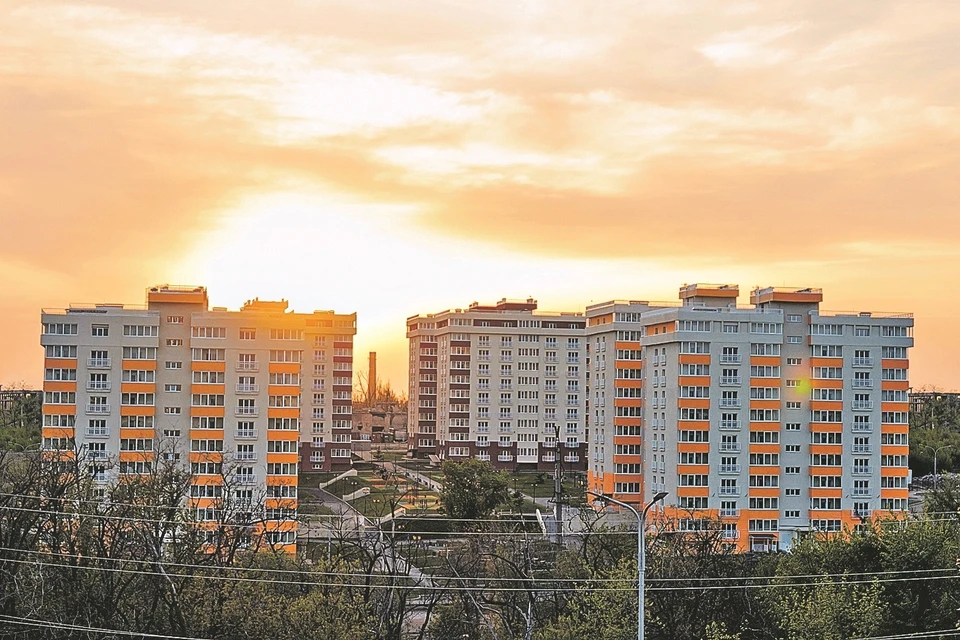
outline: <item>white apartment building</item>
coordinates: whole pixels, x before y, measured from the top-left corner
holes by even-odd
[[[797,536],[809,531],[840,531],[875,515],[903,513],[907,510],[909,348],[913,346],[911,315],[820,311],[820,289],[762,288],[751,292],[751,306],[737,306],[738,286],[694,284],[680,288],[681,303],[615,301],[589,306],[585,339],[589,352],[589,425],[591,436],[588,472],[589,488],[640,506],[661,491],[668,492],[666,512],[685,530],[720,518],[724,536],[741,549],[763,550],[789,547]]]
[[[146,307],[104,304],[43,311],[41,343],[45,349],[43,448],[50,450],[81,450],[96,480],[115,481],[124,475],[151,473],[160,457],[190,466],[197,485],[214,485],[228,477],[244,491],[265,496],[267,510],[281,514],[267,528],[275,543],[292,546],[297,528],[291,516],[296,507],[298,467],[311,470],[347,469],[351,466],[352,346],[357,316],[324,311],[302,314],[289,312],[287,302],[249,301],[238,311],[209,307],[206,288],[163,286],[148,288]],[[210,500],[192,496],[190,504],[203,509]]]
[[[553,469],[559,455],[566,470],[583,470],[586,459],[586,363],[584,345],[585,318],[580,313],[548,313],[537,311],[537,301],[510,302],[504,299],[489,307],[474,303],[467,308],[414,316],[407,319],[407,336],[409,340],[409,447],[415,456],[449,460],[476,458],[488,460],[501,469]]]

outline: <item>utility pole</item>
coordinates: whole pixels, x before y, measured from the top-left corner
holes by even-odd
[[[557,526],[557,543],[563,545],[563,499],[562,476],[563,472],[561,447],[560,438],[560,422],[555,424],[555,458],[554,481],[554,513]]]

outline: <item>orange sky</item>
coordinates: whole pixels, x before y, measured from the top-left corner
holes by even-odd
[[[200,3],[184,0],[57,2],[0,2],[0,383],[39,383],[43,371],[38,340],[40,307],[99,301],[143,302],[144,287],[162,282],[206,284],[213,304],[237,308],[247,297],[288,298],[297,311],[332,308],[360,313],[357,351],[378,350],[382,375],[406,387],[405,316],[507,297],[537,296],[543,309],[573,309],[611,298],[674,299],[680,283],[703,281],[761,285],[822,286],[826,309],[913,311],[916,315],[912,383],[960,388],[960,342],[952,332],[960,307],[954,284],[960,280],[960,3],[886,0],[722,2],[715,0],[321,1]]]

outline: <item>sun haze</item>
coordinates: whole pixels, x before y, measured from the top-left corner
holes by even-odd
[[[344,1],[201,3],[173,0],[39,2],[0,1],[0,327],[0,383],[40,383],[39,308],[79,302],[141,302],[147,285],[164,282],[206,285],[213,304],[236,308],[247,298],[288,299],[295,310],[329,309],[358,313],[357,351],[378,350],[381,377],[406,387],[405,316],[483,301],[534,296],[545,310],[574,310],[611,298],[672,299],[684,281],[823,287],[826,309],[905,311],[917,314],[912,384],[957,388],[960,348],[952,328],[960,306],[950,283],[960,280],[960,113],[960,3],[936,1],[632,1],[350,2]]]

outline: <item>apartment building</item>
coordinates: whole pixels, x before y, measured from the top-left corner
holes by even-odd
[[[585,470],[586,452],[585,430],[586,368],[584,345],[585,317],[578,313],[541,313],[534,299],[517,302],[502,300],[486,307],[473,302],[468,308],[414,316],[407,319],[407,336],[409,340],[409,447],[415,456],[449,460],[473,458],[488,460],[501,469],[552,470],[559,455],[565,470]]]
[[[220,490],[209,488],[228,480],[240,496],[265,499],[268,533],[273,543],[294,546],[297,524],[290,518],[296,508],[298,467],[310,470],[348,469],[351,465],[352,345],[357,316],[325,311],[290,313],[287,301],[248,300],[238,312],[209,306],[206,288],[162,285],[148,289],[146,307],[105,304],[42,311],[44,360],[43,448],[52,450],[80,448],[97,481],[110,482],[131,474],[151,473],[160,457],[189,466],[195,480],[189,503],[203,511]]]
[[[905,314],[821,312],[822,291],[818,289],[763,288],[752,291],[749,306],[737,306],[738,286],[694,284],[681,288],[679,303],[613,301],[587,307],[586,339],[590,361],[590,457],[587,482],[592,489],[638,505],[666,490],[666,510],[681,530],[722,524],[723,536],[742,549],[763,550],[789,547],[797,537],[811,531],[838,531],[876,515],[907,511],[908,459],[908,349],[913,346],[911,315]]]

